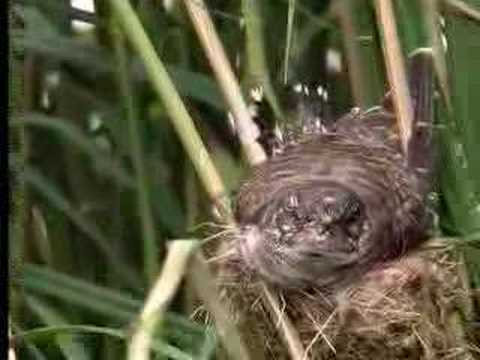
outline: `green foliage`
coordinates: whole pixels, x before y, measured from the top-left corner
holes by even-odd
[[[479,151],[480,127],[475,119],[480,110],[480,104],[476,99],[476,95],[480,89],[480,75],[477,70],[480,63],[480,45],[478,41],[480,34],[480,24],[467,21],[461,17],[448,17],[446,24],[446,31],[449,47],[447,57],[448,73],[452,74],[450,81],[452,100],[452,112],[446,115],[447,127],[450,131],[444,135],[445,163],[449,165],[441,175],[442,187],[445,197],[446,222],[453,227],[455,235],[463,236],[476,234],[464,252],[465,260],[469,269],[470,278],[475,288],[480,288],[480,238],[478,234],[480,227],[480,168],[478,158]],[[479,9],[480,1],[471,0],[464,3]]]
[[[15,231],[10,232],[12,246],[12,329],[19,342],[19,358],[123,359],[132,323],[137,317],[150,284],[158,272],[170,238],[207,236],[204,230],[190,230],[211,219],[211,204],[171,123],[168,110],[158,99],[139,53],[128,43],[108,5],[97,10],[95,29],[80,34],[72,29],[68,0],[14,1],[12,10],[25,26],[11,26],[13,80],[16,90],[10,100],[14,107],[9,124],[12,131],[11,177],[20,185],[15,188]],[[208,1],[209,10],[242,86],[262,83],[277,116],[283,116],[276,94],[287,69],[289,81],[299,75],[327,80],[336,112],[345,112],[352,103],[366,107],[379,102],[386,88],[385,70],[372,0],[334,1],[344,5],[333,10],[326,1],[224,1]],[[473,285],[480,289],[480,141],[479,103],[480,83],[480,24],[446,8],[443,14],[446,20],[448,87],[452,98],[438,97],[436,107],[440,156],[438,178],[440,205],[440,228],[445,235],[458,237],[469,269],[469,277]],[[132,1],[152,43],[179,92],[226,185],[228,196],[236,190],[245,171],[237,141],[229,130],[225,103],[187,16],[179,3],[170,10],[160,1]],[[168,359],[214,359],[218,346],[214,329],[188,320],[189,311],[196,307],[182,292],[175,301],[152,345],[157,357]],[[431,46],[438,28],[428,20],[437,16],[424,6],[427,1],[395,1],[398,27],[404,55],[421,46]],[[322,67],[327,46],[342,53],[342,72],[327,75]],[[480,12],[480,0],[462,1]],[[21,83],[23,99],[18,99]]]

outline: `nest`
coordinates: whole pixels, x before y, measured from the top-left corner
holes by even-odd
[[[298,334],[305,350],[304,359],[350,359],[354,360],[371,359],[473,359],[478,350],[469,344],[460,320],[462,311],[466,308],[467,290],[462,280],[460,265],[452,259],[451,253],[445,249],[425,250],[423,249],[370,271],[363,278],[346,288],[331,293],[319,288],[296,290],[274,289],[282,312]],[[218,261],[219,281],[224,302],[229,304],[233,320],[243,334],[255,358],[274,359],[292,359],[282,337],[278,318],[273,317],[263,296],[261,280],[244,271],[236,253],[226,257],[220,257]]]
[[[426,250],[425,243],[432,213],[426,200],[431,187],[434,149],[432,137],[433,59],[431,51],[423,50],[412,55],[409,65],[409,87],[415,109],[407,152],[403,152],[396,124],[396,115],[388,96],[381,105],[365,110],[357,108],[331,123],[323,123],[315,108],[304,101],[293,109],[293,138],[288,130],[276,138],[270,158],[255,167],[240,188],[236,198],[235,217],[238,227],[222,241],[220,249],[212,258],[217,260],[219,282],[225,302],[231,307],[232,319],[244,335],[255,359],[473,359],[473,352],[464,333],[461,314],[469,295],[462,281],[460,267],[444,247]]]

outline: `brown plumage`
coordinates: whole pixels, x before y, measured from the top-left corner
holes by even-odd
[[[431,146],[432,101],[431,52],[422,50],[412,57],[409,68],[410,88],[415,111],[413,129],[407,159],[402,153],[396,130],[396,120],[388,95],[382,105],[368,110],[355,109],[335,122],[327,125],[311,119],[300,119],[299,128],[306,124],[317,124],[315,130],[289,137],[289,141],[279,141],[273,157],[256,168],[240,189],[237,197],[236,216],[241,228],[235,244],[240,263],[244,264],[246,270],[282,287],[291,288],[343,286],[373,267],[379,266],[386,261],[400,256],[423,240],[428,223],[428,212],[424,200],[429,189],[429,178],[432,153]]]

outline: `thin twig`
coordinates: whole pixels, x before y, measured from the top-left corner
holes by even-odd
[[[249,163],[254,165],[263,162],[266,158],[264,150],[256,140],[259,135],[258,127],[253,123],[239,86],[227,57],[205,5],[202,0],[184,0],[184,3],[199,38],[202,44],[215,76],[230,110],[236,121],[236,125],[240,141],[244,152]]]
[[[447,67],[442,42],[440,36],[441,32],[438,21],[438,0],[423,0],[422,3],[425,14],[425,21],[428,34],[433,52],[433,58],[434,66],[437,76],[440,89],[445,100],[445,104],[448,110],[452,112],[451,95]]]
[[[293,35],[295,11],[296,0],[288,0],[288,13],[286,43],[285,47],[284,60],[284,76],[283,80],[284,84],[287,84],[288,78],[288,73],[290,62],[290,53]]]
[[[392,1],[390,0],[375,0],[375,8],[381,36],[382,38],[382,46],[385,58],[388,77],[392,92],[394,105],[396,111],[400,137],[405,156],[408,156],[408,143],[411,136],[411,130],[413,122],[413,109],[410,96],[402,53],[398,36]]]
[[[266,299],[266,303],[270,305],[268,309],[270,311],[272,318],[277,321],[278,319],[278,324],[281,330],[280,332],[283,337],[289,351],[290,355],[293,360],[304,360],[305,351],[299,336],[298,333],[288,317],[284,313],[281,309],[277,299],[274,294],[272,290],[266,284],[262,284],[263,290],[263,295]]]
[[[186,271],[187,265],[191,254],[199,242],[195,240],[178,240],[170,242],[167,256],[165,260],[161,274],[157,279],[147,298],[140,315],[137,326],[128,347],[128,360],[145,360],[149,359],[149,355],[155,329],[161,322],[165,312],[169,304],[176,292]]]
[[[278,120],[283,118],[283,114],[273,87],[268,67],[268,62],[265,48],[264,31],[264,26],[262,12],[262,3],[256,0],[242,0],[242,8],[243,18],[245,22],[245,49],[247,69],[247,78],[256,85],[261,84],[264,90],[265,96],[271,107],[274,115]]]
[[[337,16],[342,29],[342,36],[343,42],[346,52],[348,64],[348,73],[350,80],[354,102],[356,106],[363,107],[368,104],[368,94],[366,94],[365,88],[369,88],[364,85],[368,83],[365,78],[363,69],[363,62],[358,43],[358,35],[356,31],[352,14],[352,10],[354,7],[354,3],[347,0],[340,0],[340,1],[333,3],[331,11]]]
[[[247,360],[251,358],[249,352],[240,335],[230,318],[224,306],[219,302],[218,294],[213,277],[204,258],[201,253],[197,253],[194,257],[190,273],[191,282],[200,298],[203,302],[214,320],[220,337],[230,358],[236,360]]]
[[[305,351],[305,353],[304,360],[307,360],[308,351],[309,353],[317,340],[321,337],[322,337],[325,342],[330,349],[335,355],[337,352],[335,348],[324,332],[325,328],[329,325],[330,321],[333,319],[337,312],[337,310],[335,310],[331,312],[331,313],[321,326],[319,326],[313,317],[311,313],[307,314],[317,329],[317,333],[307,347]]]
[[[318,30],[329,28],[334,24],[330,23],[334,16],[331,12],[327,10],[327,13],[323,16],[318,16],[318,14],[314,14],[308,6],[303,5],[301,1],[297,1],[295,5],[296,11],[307,19],[315,25]],[[284,2],[287,2],[291,0],[281,0]]]
[[[480,22],[480,10],[474,8],[469,5],[463,1],[459,0],[444,0],[444,2],[448,10],[459,15],[464,16],[467,18],[476,22]]]

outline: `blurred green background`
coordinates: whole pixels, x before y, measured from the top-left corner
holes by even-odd
[[[117,359],[125,357],[125,342],[151,283],[159,271],[169,239],[206,237],[208,233],[197,225],[211,222],[211,205],[158,97],[153,91],[141,60],[121,30],[107,1],[95,1],[95,12],[77,9],[67,0],[10,0],[10,136],[9,173],[13,194],[10,206],[10,318],[18,359]],[[387,87],[381,40],[372,0],[325,0],[214,0],[205,2],[246,95],[250,86],[262,84],[274,94],[284,81],[319,81],[328,88],[333,114],[342,114],[354,105],[366,107],[379,103]],[[421,46],[433,46],[438,50],[436,60],[439,89],[436,99],[437,142],[439,146],[437,190],[431,199],[439,211],[434,235],[450,237],[464,262],[478,307],[480,282],[480,0],[449,1],[419,0],[396,0],[395,6],[398,29],[404,55]],[[248,169],[240,154],[240,146],[228,127],[227,109],[200,44],[181,1],[130,0],[158,54],[167,67],[231,196]],[[190,321],[189,289],[182,289],[172,304],[155,341],[155,357],[166,359],[214,359],[217,345],[215,329]]]

